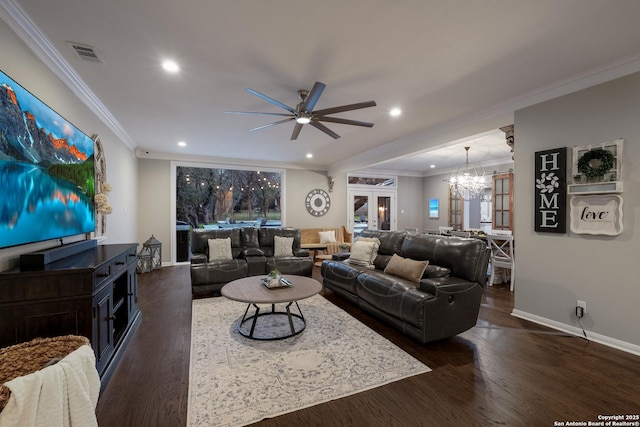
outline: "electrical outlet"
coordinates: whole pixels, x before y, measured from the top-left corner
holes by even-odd
[[[584,301],[578,300],[577,303],[577,307],[583,308],[582,309],[583,314],[586,314],[587,312],[586,302]]]
[[[576,315],[578,318],[582,318],[586,313],[586,302],[584,301],[578,300],[577,303],[575,311]]]

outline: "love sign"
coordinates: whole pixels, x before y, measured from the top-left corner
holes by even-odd
[[[594,195],[590,196],[574,196],[571,200],[571,231],[578,234],[607,235],[617,235],[621,233],[623,229],[623,222],[622,224],[623,213],[622,209],[623,201],[622,197],[618,195]]]

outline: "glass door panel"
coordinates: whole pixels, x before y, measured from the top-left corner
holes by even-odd
[[[509,173],[507,174],[501,174],[493,176],[493,198],[494,202],[493,211],[493,229],[502,230],[512,230],[513,195],[510,190],[513,188],[513,173]]]

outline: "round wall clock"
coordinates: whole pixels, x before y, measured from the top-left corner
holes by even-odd
[[[316,216],[322,216],[327,213],[330,207],[330,197],[328,193],[321,189],[314,189],[309,192],[306,197],[305,201],[305,205],[307,210],[311,215]]]

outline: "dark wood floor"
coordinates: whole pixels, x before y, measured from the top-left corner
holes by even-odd
[[[427,345],[420,345],[389,328],[328,291],[324,296],[429,366],[433,371],[348,397],[257,423],[256,426],[441,426],[553,426],[555,421],[598,421],[598,415],[631,415],[640,413],[640,358],[636,356],[576,337],[566,336],[511,316],[514,295],[503,286],[493,286],[485,294],[477,327],[455,338]],[[100,426],[185,426],[186,422],[190,342],[191,300],[188,266],[165,268],[139,276],[139,304],[143,314],[142,321],[113,376],[100,398],[97,413]]]

